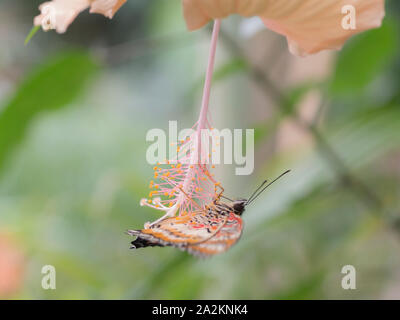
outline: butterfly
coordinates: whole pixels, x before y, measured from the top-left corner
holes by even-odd
[[[128,230],[127,233],[137,238],[130,243],[132,249],[158,246],[163,247],[172,246],[199,257],[209,257],[226,251],[236,243],[241,237],[243,229],[243,222],[241,217],[244,212],[246,207],[251,203],[269,186],[291,170],[288,170],[268,184],[266,180],[256,189],[248,199],[244,199],[232,200],[226,197],[221,193],[209,204],[189,214],[182,216],[177,216],[164,219],[149,227],[141,230]]]

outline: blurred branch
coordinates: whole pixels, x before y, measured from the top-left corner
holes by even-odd
[[[332,169],[336,174],[342,184],[348,188],[369,208],[371,207],[375,209],[374,212],[381,212],[383,208],[382,200],[365,184],[354,176],[341,158],[319,130],[315,123],[309,123],[305,121],[300,117],[295,108],[293,108],[287,98],[264,71],[250,63],[245,52],[229,34],[221,29],[221,38],[234,54],[235,54],[248,62],[249,73],[253,81],[264,90],[261,90],[271,97],[279,107],[279,111],[284,115],[290,115],[298,126],[309,133],[313,138],[317,144],[319,152]]]
[[[141,38],[111,46],[106,49],[102,48],[97,50],[102,58],[102,60],[111,65],[117,65],[133,59],[145,56],[154,51],[163,49],[163,51],[171,49],[175,49],[198,43],[187,33],[173,33],[175,34],[170,34],[148,37]]]

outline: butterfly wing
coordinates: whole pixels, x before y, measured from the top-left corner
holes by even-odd
[[[138,230],[129,230],[128,234],[138,237],[132,243],[131,248],[140,248],[150,246],[174,246],[184,249],[191,245],[197,244],[206,241],[217,234],[218,231],[220,231],[227,221],[228,217],[212,211],[207,212],[199,211],[189,215],[170,218],[163,220],[159,223],[146,229]]]
[[[204,257],[210,256],[227,251],[227,250],[239,240],[242,233],[243,226],[243,222],[240,216],[237,215],[230,211],[228,218],[226,222],[220,230],[213,236],[209,239],[203,242],[195,244],[188,245],[186,248],[187,251],[192,254],[197,256]]]

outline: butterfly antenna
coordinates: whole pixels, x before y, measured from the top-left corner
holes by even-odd
[[[262,193],[271,185],[285,175],[291,171],[292,170],[287,170],[265,186],[265,187],[254,196],[250,200],[246,202],[246,205],[250,204],[252,202]],[[260,189],[259,187],[258,189]]]
[[[260,186],[254,191],[248,199],[246,203],[249,203],[252,199],[255,194],[267,183],[267,180],[264,180]]]
[[[221,195],[221,197],[229,201],[233,202],[233,200],[223,195]]]

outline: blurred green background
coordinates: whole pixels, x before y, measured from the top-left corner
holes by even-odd
[[[214,126],[218,128],[256,128],[256,158],[254,174],[244,177],[234,175],[234,166],[218,167],[217,174],[231,197],[247,197],[264,178],[272,178],[289,167],[293,172],[269,189],[244,214],[245,229],[241,241],[227,253],[205,260],[197,259],[172,248],[129,249],[130,238],[123,231],[138,227],[160,215],[154,210],[138,206],[140,199],[147,196],[153,167],[146,162],[146,132],[153,128],[168,129],[168,120],[179,120],[180,128],[191,127],[198,115],[210,34],[210,28],[191,33],[186,31],[179,0],[128,1],[112,20],[83,12],[64,35],[39,32],[25,48],[24,43],[41,1],[1,0],[0,8],[0,297],[10,299],[283,299],[400,299],[400,183],[400,69],[399,32],[400,4],[396,1],[387,1],[387,14],[383,27],[352,38],[340,52],[326,52],[306,58],[291,57],[284,38],[264,29],[258,31],[258,21],[232,17],[223,21],[210,108]],[[57,290],[42,290],[41,267],[52,264],[57,270]],[[350,264],[357,269],[357,290],[343,290],[341,268]]]

